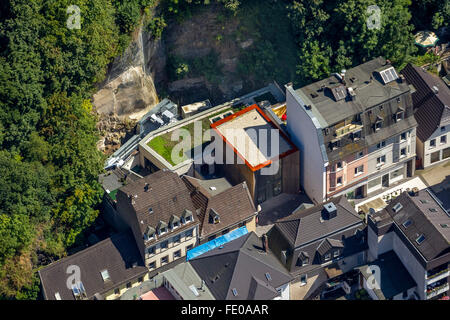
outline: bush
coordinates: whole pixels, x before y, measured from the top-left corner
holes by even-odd
[[[163,16],[159,16],[161,17],[154,17],[148,24],[146,28],[147,32],[151,33],[151,37],[154,39],[160,39],[162,35],[162,33],[164,29],[167,25]]]

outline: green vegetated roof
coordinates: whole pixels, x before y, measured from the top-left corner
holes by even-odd
[[[116,200],[116,195],[119,189],[115,189],[117,190],[114,190],[109,193],[109,197],[110,196],[112,200]]]
[[[172,136],[176,130],[180,129],[184,129],[189,131],[191,138],[191,150],[183,155],[181,162],[186,160],[193,156],[193,149],[201,144],[203,145],[202,150],[206,147],[207,143],[211,140],[209,135],[205,136],[205,131],[209,130],[211,124],[210,119],[227,112],[234,109],[230,107],[217,112],[187,124],[179,128],[170,131],[164,134],[155,137],[149,141],[147,145],[161,156],[172,165],[176,165],[172,159],[172,151],[175,146],[182,141],[182,137],[177,141],[172,141]],[[203,139],[200,143],[194,139],[194,130],[195,122],[201,122],[202,126],[202,131]]]

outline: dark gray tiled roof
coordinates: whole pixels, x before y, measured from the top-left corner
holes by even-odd
[[[354,210],[352,206],[348,202],[345,197],[341,196],[331,200],[335,205],[337,209],[337,216],[328,220],[322,220],[322,211],[324,207],[324,203],[305,210],[300,210],[295,212],[291,215],[276,222],[275,225],[284,235],[293,247],[297,247],[331,234],[355,224],[361,223],[361,219]]]
[[[329,87],[334,87],[339,85],[339,79],[334,76],[324,79],[301,88],[295,91],[301,91],[313,104],[313,112],[317,112],[322,127],[327,127],[333,124],[348,118],[369,108],[375,106],[410,90],[406,84],[399,81],[393,81],[385,85],[374,71],[381,68],[386,68],[390,67],[383,58],[379,57],[370,61],[347,70],[345,77],[347,87],[353,87],[357,98],[353,100],[347,98],[336,102],[329,89],[321,90],[322,86]],[[312,98],[311,94],[318,95]]]
[[[92,299],[96,293],[102,294],[120,285],[137,277],[145,275],[148,271],[142,260],[134,239],[130,231],[115,235],[75,254],[62,259],[51,264],[39,271],[40,278],[45,298],[49,300],[56,300],[55,295],[58,291],[62,300],[75,300],[72,290],[68,288],[66,282],[73,272],[73,270],[68,273],[68,266],[78,266],[80,269],[81,280],[86,290],[88,299]],[[107,282],[103,281],[101,274],[102,270],[107,270],[111,278]]]
[[[190,193],[185,184],[177,174],[167,170],[160,170],[123,187],[117,192],[117,201],[130,201],[136,217],[136,223],[139,227],[143,235],[147,228],[149,226],[155,229],[161,221],[167,225],[173,215],[180,218],[186,209],[192,212],[194,221],[197,222],[197,218],[195,212],[195,208],[190,196]],[[177,232],[184,228],[191,227],[191,222],[176,229]],[[171,234],[170,230],[164,238]],[[149,213],[150,207],[154,213]],[[146,190],[146,183],[148,186]]]
[[[217,300],[253,300],[257,299],[264,300],[272,299],[279,295],[275,289],[293,280],[287,271],[270,251],[267,253],[262,250],[262,241],[252,232],[222,246],[208,252],[190,261],[193,267],[201,278],[204,279],[206,284]],[[270,275],[271,281],[266,278],[266,272]],[[237,291],[237,297],[233,293],[233,289]]]
[[[191,177],[185,176],[183,178],[191,192],[194,204],[196,208],[201,210],[198,216],[200,223],[200,236],[203,238],[209,235],[237,224],[248,219],[257,213],[252,199],[248,189],[246,183],[244,182],[232,187],[222,188],[220,193],[211,193],[203,186],[208,185],[203,181]],[[219,214],[220,218],[220,223],[214,223],[210,218],[210,210],[213,210]]]
[[[412,84],[416,90],[412,95],[413,97],[414,108],[417,108],[415,115],[416,120],[418,124],[417,135],[421,141],[426,141],[438,127],[450,123],[450,90],[440,78],[418,67],[411,64],[409,64],[400,72],[404,75],[408,82]],[[438,93],[435,93],[433,87],[438,88]]]
[[[416,196],[412,196],[406,192],[403,193],[388,205],[383,211],[389,214],[391,218],[395,223],[400,231],[406,236],[409,241],[421,254],[428,261],[436,258],[448,251],[450,247],[450,228],[443,228],[440,224],[446,224],[450,225],[450,217],[439,204],[431,195],[428,190],[421,190]],[[420,245],[416,241],[420,235],[424,235],[425,239]],[[395,213],[393,209],[399,202],[403,207]],[[406,227],[402,224],[409,220],[412,223]],[[432,213],[429,208],[434,208]]]

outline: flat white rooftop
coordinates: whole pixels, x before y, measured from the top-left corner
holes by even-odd
[[[285,138],[281,131],[273,125],[268,117],[255,105],[254,105],[227,117],[211,125],[234,150],[254,171],[269,164],[274,158],[281,157],[286,153],[290,151],[294,151],[295,147]]]

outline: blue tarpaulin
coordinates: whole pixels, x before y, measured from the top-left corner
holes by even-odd
[[[226,234],[208,242],[194,248],[188,251],[186,257],[186,262],[196,257],[213,249],[238,238],[248,233],[247,227],[243,226]]]

